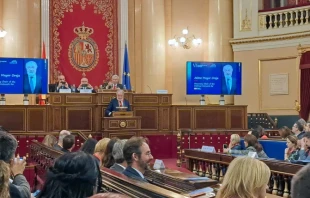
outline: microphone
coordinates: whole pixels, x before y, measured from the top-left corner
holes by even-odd
[[[187,98],[185,96],[185,100],[187,106]]]
[[[149,89],[152,95],[152,90],[148,84],[147,86]]]

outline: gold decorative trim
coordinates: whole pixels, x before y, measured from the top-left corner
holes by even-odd
[[[235,45],[253,43],[270,42],[275,41],[288,40],[302,38],[310,37],[310,32],[308,31],[304,31],[306,32],[291,33],[289,34],[275,35],[260,37],[256,37],[237,39],[233,39],[229,41],[231,45]]]
[[[295,59],[296,61],[297,76],[297,80],[299,83],[299,78],[298,61],[298,56],[290,56],[286,57],[281,57],[273,58],[261,59],[257,60],[259,61],[258,67],[259,73],[258,86],[259,104],[259,109],[260,111],[273,110],[295,110],[295,106],[291,108],[263,108],[262,105],[262,70],[262,65],[261,65],[263,61],[271,61],[282,60]],[[297,89],[297,96],[299,96],[299,89]],[[294,102],[293,100],[292,103]]]
[[[248,17],[248,10],[246,9],[245,13],[245,17],[242,21],[241,26],[241,31],[251,31],[251,25],[252,25],[251,21]]]

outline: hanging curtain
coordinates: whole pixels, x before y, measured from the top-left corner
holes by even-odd
[[[300,117],[304,119],[304,120],[308,120],[310,109],[310,51],[306,51],[308,52],[303,53],[300,60],[301,79],[300,82],[300,102],[301,108],[300,113]]]

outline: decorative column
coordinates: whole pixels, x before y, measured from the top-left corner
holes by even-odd
[[[166,44],[165,37],[165,15],[164,0],[143,0],[142,3],[142,38],[142,92],[146,93],[155,92],[159,89],[165,89],[165,48]]]
[[[7,31],[7,35],[3,39],[3,46],[2,57],[20,57],[24,58],[33,57],[39,57],[40,55],[40,0],[3,0],[3,13],[2,17],[3,23],[3,28]],[[23,104],[23,95],[6,95],[6,104]],[[29,98],[32,105],[35,100],[35,96],[34,96]]]
[[[119,49],[118,47],[119,55],[119,73],[120,79],[122,82],[123,69],[124,55],[125,43],[127,43],[127,48],[128,46],[128,0],[118,0],[118,8],[119,28],[118,33],[119,31]]]
[[[222,62],[229,61],[233,61],[233,51],[231,46],[229,42],[233,37],[233,1],[209,0],[209,36],[208,40],[209,44],[209,52],[208,61],[217,61]],[[233,96],[225,96],[225,100],[226,104],[233,104],[234,100]],[[219,98],[218,96],[208,96],[211,101],[209,102],[214,103],[218,102]]]

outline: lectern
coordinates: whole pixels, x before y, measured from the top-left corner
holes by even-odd
[[[119,107],[119,111],[112,112],[112,117],[104,117],[104,128],[103,126],[104,131],[113,131],[130,130],[134,130],[141,129],[141,116],[134,116],[134,115],[133,111],[124,111],[126,108]]]

